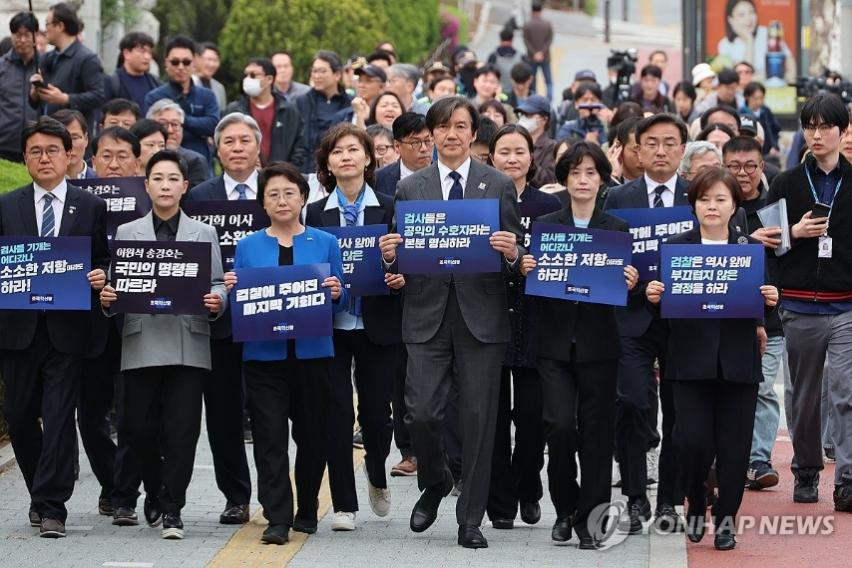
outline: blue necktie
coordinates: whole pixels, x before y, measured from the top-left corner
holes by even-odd
[[[448,174],[453,180],[453,184],[450,190],[449,194],[448,199],[452,200],[457,199],[463,199],[463,190],[462,186],[460,182],[461,176],[457,171],[452,171]]]
[[[661,208],[665,207],[665,205],[662,198],[662,194],[666,191],[667,187],[663,185],[655,187],[655,195],[653,203],[653,208]]]
[[[54,212],[52,206],[52,202],[54,198],[53,194],[48,193],[43,197],[44,202],[43,209],[42,226],[40,236],[45,237],[54,237],[55,219]]]
[[[249,186],[243,183],[240,183],[235,186],[235,189],[238,193],[238,200],[247,200],[247,193]]]

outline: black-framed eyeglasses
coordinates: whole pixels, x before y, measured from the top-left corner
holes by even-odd
[[[725,164],[725,167],[733,174],[738,174],[741,170],[745,171],[749,175],[750,175],[756,172],[760,166],[760,164],[752,162],[743,163],[735,162]]]
[[[424,147],[427,148],[432,148],[434,145],[434,140],[430,139],[413,139],[406,141],[400,141],[400,143],[410,146],[412,150],[417,151]]]

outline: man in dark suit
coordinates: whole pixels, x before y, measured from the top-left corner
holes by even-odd
[[[415,172],[427,167],[432,161],[434,142],[426,124],[425,116],[412,112],[406,112],[394,120],[393,127],[394,146],[400,157],[398,161],[388,165],[376,172],[376,192],[394,197],[398,182]]]
[[[92,314],[86,311],[22,311],[0,310],[0,346],[6,391],[5,411],[14,452],[31,497],[29,520],[32,526],[39,526],[41,537],[56,538],[65,536],[66,503],[72,494],[74,483],[73,469],[76,435],[74,419],[83,359],[90,346]],[[69,132],[55,119],[44,117],[26,127],[22,134],[22,148],[33,182],[0,197],[0,236],[91,236],[92,270],[86,275],[94,291],[103,288],[109,263],[109,252],[106,235],[106,205],[104,201],[83,190],[67,185],[65,177],[72,142]],[[97,299],[93,292],[92,308],[97,309]]]
[[[641,283],[629,296],[627,308],[616,311],[622,347],[618,379],[616,425],[616,450],[622,482],[622,493],[627,496],[631,535],[642,531],[642,520],[649,520],[651,515],[650,503],[647,497],[648,472],[645,453],[652,450],[656,437],[657,381],[653,363],[658,359],[661,376],[665,371],[665,358],[668,335],[668,324],[656,315],[644,298],[645,281]],[[610,209],[688,206],[686,181],[676,173],[684,152],[687,135],[686,125],[672,114],[657,114],[643,120],[636,126],[636,139],[644,172],[642,177],[610,190],[603,208]],[[676,512],[675,479],[676,466],[671,441],[674,412],[670,386],[663,381],[659,389],[663,417],[656,516],[662,530],[674,530],[681,525]]]
[[[210,178],[206,158],[201,154],[181,145],[183,138],[183,127],[185,119],[185,112],[177,103],[169,99],[162,99],[150,106],[145,117],[154,120],[165,126],[167,132],[166,147],[179,152],[187,162],[189,170],[188,179],[190,189]]]
[[[412,511],[410,526],[414,532],[423,532],[435,521],[440,502],[453,488],[452,476],[446,461],[442,424],[447,398],[454,380],[459,392],[459,407],[466,410],[459,416],[463,435],[463,477],[465,485],[457,503],[458,543],[466,548],[485,548],[488,544],[479,529],[487,504],[502,360],[509,337],[508,307],[502,273],[487,273],[458,275],[442,274],[407,274],[403,300],[403,340],[409,353],[405,397],[409,413],[406,418],[418,456],[418,484],[423,493]],[[475,137],[479,116],[472,104],[464,97],[447,97],[436,102],[427,113],[426,123],[434,138],[438,154],[438,163],[418,171],[399,183],[395,200],[496,199],[500,201],[501,229],[490,236],[491,246],[502,255],[505,270],[515,270],[523,250],[520,244],[523,235],[513,181],[491,168],[470,159],[470,145]],[[393,232],[379,241],[389,271],[397,271],[396,250],[403,237]]]
[[[218,487],[226,499],[225,509],[219,517],[222,524],[241,524],[249,521],[249,504],[251,496],[251,484],[243,436],[242,344],[232,341],[230,312],[226,311],[221,318],[211,323],[211,343],[212,371],[205,375],[204,392],[208,435]],[[215,129],[214,136],[218,156],[224,171],[222,175],[208,180],[186,193],[185,201],[240,200],[256,201],[258,175],[256,169],[260,148],[261,133],[257,123],[251,116],[240,113],[231,113],[221,120]]]

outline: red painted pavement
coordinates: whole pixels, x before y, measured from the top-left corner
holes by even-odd
[[[852,513],[834,512],[832,499],[834,463],[826,463],[819,479],[820,502],[814,504],[797,504],[792,502],[793,479],[789,468],[792,456],[791,442],[778,440],[773,452],[773,465],[780,473],[780,481],[777,487],[761,491],[746,491],[739,515],[763,516],[784,515],[833,517],[833,532],[829,534],[818,534],[825,528],[826,524],[817,524],[819,530],[817,535],[795,534],[761,534],[759,527],[761,520],[757,519],[758,526],[737,536],[737,547],[732,551],[716,551],[713,546],[713,535],[708,531],[701,543],[694,544],[687,541],[688,568],[717,568],[721,566],[733,566],[737,568],[785,568],[789,567],[824,568],[852,566]]]

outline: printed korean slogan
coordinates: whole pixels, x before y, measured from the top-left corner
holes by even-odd
[[[368,296],[389,294],[389,289],[384,280],[384,273],[378,241],[381,236],[387,234],[387,227],[383,225],[369,225],[365,226],[333,227],[322,227],[322,230],[337,236],[342,256],[344,287],[354,296]]]
[[[623,209],[614,209],[607,212],[626,221],[630,228],[630,232],[633,236],[633,253],[632,264],[639,273],[639,279],[645,281],[652,280],[657,278],[660,255],[660,246],[668,237],[684,232],[693,228],[695,219],[690,207],[685,206],[675,207]]]
[[[212,200],[210,201],[187,201],[181,205],[182,210],[188,215],[199,221],[212,226],[216,229],[219,238],[223,267],[226,272],[233,268],[236,245],[241,239],[256,231],[269,226],[269,217],[258,202],[250,200]]]
[[[560,205],[548,200],[548,201],[519,202],[519,207],[521,224],[524,229],[523,247],[529,250],[531,235],[531,222],[542,216],[560,209]]]
[[[69,179],[69,183],[100,197],[106,201],[107,209],[107,235],[109,240],[113,239],[118,227],[123,224],[140,218],[148,213],[151,208],[150,199],[145,189],[144,182],[144,177],[105,178]]]

